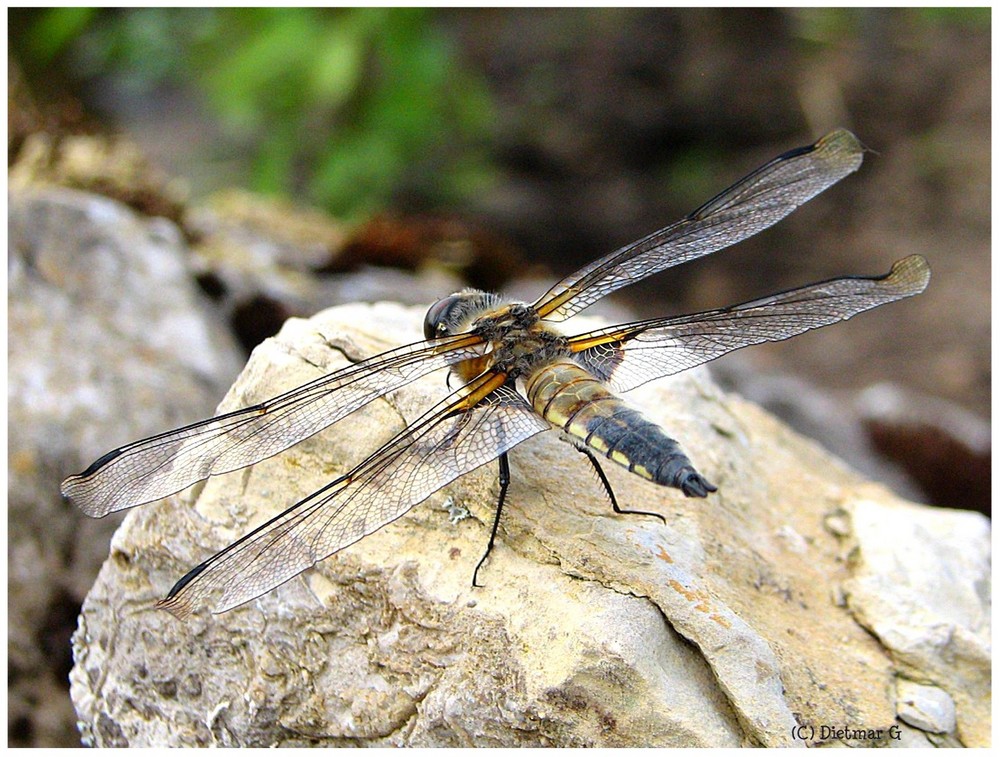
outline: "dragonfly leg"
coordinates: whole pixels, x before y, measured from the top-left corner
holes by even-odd
[[[631,514],[652,516],[660,519],[665,525],[666,519],[660,514],[646,511],[630,510],[621,509],[618,504],[612,488],[598,461],[592,452],[588,449],[582,446],[577,448],[589,459],[597,474],[611,502],[614,511],[618,514]]]
[[[477,576],[480,569],[492,550],[497,532],[505,499],[506,494],[510,481],[510,473],[508,456],[505,451],[499,458],[499,478],[500,488],[494,521],[492,528],[490,537],[486,551],[474,570],[473,579],[472,583],[473,587],[480,587],[483,585],[477,583]]]

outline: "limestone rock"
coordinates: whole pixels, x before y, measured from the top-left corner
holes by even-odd
[[[959,738],[966,746],[984,746],[990,744],[991,720],[991,571],[990,532],[988,520],[976,513],[915,507],[907,503],[860,497],[849,505],[856,544],[851,578],[844,584],[847,604],[860,624],[872,631],[893,659],[895,670],[912,680],[932,683],[953,700]],[[936,734],[948,720],[944,712],[928,730]],[[948,707],[939,702],[935,710]],[[901,702],[909,698],[901,691]]]
[[[70,667],[69,641],[80,605],[108,553],[107,544],[118,520],[93,521],[61,500],[57,481],[91,463],[95,450],[105,450],[212,411],[220,395],[239,371],[240,359],[229,337],[212,321],[188,272],[183,243],[175,225],[163,219],[143,219],[118,202],[73,190],[37,187],[12,188],[9,196],[8,467],[10,474],[8,497],[9,726],[27,742],[78,743],[65,680]]]
[[[819,743],[825,723],[871,735],[847,742],[891,744],[890,727],[898,726],[894,677],[925,671],[955,701],[961,739],[971,746],[983,737],[963,723],[982,714],[971,701],[990,674],[980,635],[989,622],[988,524],[981,516],[912,506],[864,479],[754,406],[720,391],[702,370],[638,388],[626,397],[669,431],[720,491],[701,501],[653,485],[609,464],[607,472],[623,508],[658,511],[666,519],[615,515],[584,458],[552,433],[535,436],[511,452],[513,478],[497,545],[473,590],[469,580],[488,538],[497,491],[496,466],[488,465],[454,482],[403,517],[263,597],[222,615],[200,612],[184,623],[153,607],[184,572],[269,517],[349,469],[445,393],[444,375],[435,373],[372,404],[276,458],[132,512],[114,538],[112,553],[84,607],[74,645],[72,692],[87,743],[98,745],[720,746]],[[346,306],[287,323],[279,335],[260,346],[219,409],[231,409],[275,395],[353,360],[419,338],[422,310],[384,304]],[[962,670],[947,678],[938,664],[943,645],[907,656],[881,622],[902,626],[889,607],[905,589],[912,604],[953,589],[957,604],[943,612],[951,635],[966,653]],[[906,559],[906,569],[865,557],[873,541],[914,533],[918,522],[926,553]],[[905,632],[939,639],[943,615],[910,616]],[[920,740],[919,731],[903,726],[909,744]],[[473,518],[449,518],[462,505]]]
[[[955,703],[946,692],[937,687],[921,685],[910,681],[900,680],[897,685],[898,711],[901,720],[929,733],[949,733],[955,730],[956,723]]]

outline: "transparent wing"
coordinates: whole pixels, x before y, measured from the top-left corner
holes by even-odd
[[[787,152],[753,172],[678,222],[597,260],[557,283],[534,304],[542,318],[552,321],[565,320],[609,293],[670,267],[722,249],[766,229],[821,192],[860,167],[863,149],[855,136],[846,130],[840,129],[828,134],[812,145]]]
[[[432,343],[421,342],[394,349],[334,372],[267,401],[130,444],[104,455],[84,472],[67,478],[60,487],[63,494],[93,518],[160,499],[216,474],[237,470],[272,456],[326,428],[363,405],[430,372],[478,354],[475,348],[482,340],[460,335]]]
[[[516,391],[506,386],[495,387],[502,376],[485,375],[441,402],[346,475],[304,499],[188,573],[159,605],[181,617],[222,592],[214,610],[221,613],[271,590],[316,563],[391,522],[452,480],[490,461],[532,435],[550,428]]]
[[[595,331],[570,338],[570,345],[580,363],[616,391],[625,392],[653,379],[673,374],[707,362],[740,348],[769,341],[780,341],[804,332],[847,319],[860,312],[922,292],[929,281],[930,271],[925,259],[915,255],[897,261],[886,276],[838,278],[726,308],[689,315],[643,321]]]

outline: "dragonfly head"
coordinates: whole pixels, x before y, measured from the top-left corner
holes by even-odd
[[[500,302],[500,296],[474,289],[465,289],[460,292],[452,294],[438,301],[429,308],[425,317],[423,328],[425,338],[429,340],[463,332],[469,330],[474,320],[489,309],[497,306]]]

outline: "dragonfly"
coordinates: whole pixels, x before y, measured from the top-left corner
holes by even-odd
[[[331,555],[382,528],[460,476],[495,460],[499,465],[499,493],[488,546],[473,575],[473,584],[494,543],[510,479],[508,452],[518,444],[546,430],[556,430],[590,459],[616,513],[663,516],[620,508],[598,458],[603,457],[654,484],[677,489],[688,497],[707,497],[718,490],[664,430],[618,396],[649,381],[681,372],[750,345],[783,340],[924,291],[931,273],[925,259],[916,255],[898,260],[881,276],[836,278],[727,307],[686,315],[647,319],[569,335],[558,325],[612,292],[674,266],[713,253],[764,230],[860,167],[864,150],[854,134],[839,128],[808,146],[788,151],[758,168],[680,220],[595,261],[557,282],[532,304],[469,288],[441,299],[426,312],[423,340],[395,348],[329,373],[272,399],[119,447],[62,483],[62,494],[92,517],[159,500],[212,476],[242,469],[278,454],[375,400],[432,372],[448,369],[447,395],[350,470],[299,501],[186,573],[157,605],[183,618],[206,605],[215,612],[225,612],[268,592]]]

